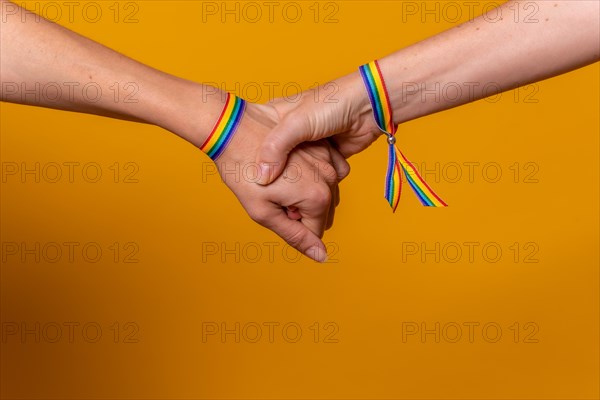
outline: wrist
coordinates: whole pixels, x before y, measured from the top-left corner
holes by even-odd
[[[268,133],[277,124],[277,113],[274,108],[270,106],[246,102],[246,105],[237,127],[228,144],[224,149],[220,157],[216,160],[217,164],[232,163],[246,164],[255,162],[256,154]]]
[[[354,72],[336,81],[340,89],[340,96],[346,104],[344,106],[348,111],[351,123],[350,130],[361,133],[374,135],[378,136],[382,133],[377,126],[374,118],[371,104],[363,80],[358,71]]]
[[[344,76],[303,94],[300,104],[289,107],[296,112],[314,116],[310,128],[316,135],[323,134],[333,135],[346,132],[352,132],[357,135],[372,135],[379,136],[380,132],[373,117],[372,108],[360,74],[358,71]]]
[[[174,77],[167,82],[162,82],[156,89],[156,96],[152,96],[152,103],[146,113],[145,118],[146,122],[159,126],[174,133],[197,147],[201,146],[209,136],[224,108],[227,94],[219,89]]]

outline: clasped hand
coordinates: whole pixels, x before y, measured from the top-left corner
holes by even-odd
[[[327,257],[326,247],[321,239],[325,231],[332,226],[336,207],[340,202],[339,183],[351,172],[346,158],[368,147],[380,134],[373,122],[366,118],[371,110],[366,106],[362,112],[348,96],[329,103],[315,101],[313,93],[303,93],[301,100],[292,103],[280,98],[266,105],[249,103],[239,128],[224,152],[215,162],[224,182],[234,193],[251,218],[261,225],[275,232],[290,245],[314,260],[324,262]],[[250,165],[261,167],[254,173],[237,180],[226,172]],[[254,171],[254,168],[242,168],[247,171]]]

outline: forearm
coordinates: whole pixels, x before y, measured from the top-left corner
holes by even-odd
[[[599,0],[580,0],[576,1],[536,1],[537,12],[534,17],[538,22],[525,22],[522,17],[527,14],[525,3],[510,1],[501,6],[500,10],[490,12],[504,17],[496,20],[493,16],[483,16],[393,54],[380,60],[380,66],[388,88],[394,110],[395,122],[400,123],[483,98],[490,95],[561,74],[597,61],[600,53]],[[514,15],[522,16],[515,20]]]
[[[502,5],[500,11],[491,11],[491,16],[482,16],[394,53],[378,61],[389,93],[395,123],[401,123],[451,108],[508,90],[558,75],[598,61],[600,50],[600,0],[559,1],[536,1],[537,11],[534,17],[538,22],[525,22],[522,17],[529,12],[522,7],[533,2],[510,1]],[[370,106],[360,74],[356,72],[335,81],[341,96],[346,96],[352,103],[348,108],[363,122],[354,122],[360,127],[373,117],[364,113]],[[521,7],[516,15],[515,7]],[[494,15],[502,15],[501,20]]]
[[[0,78],[2,85],[1,100],[18,103],[100,115],[158,125],[175,133],[196,145],[200,145],[209,133],[223,107],[224,98],[218,91],[162,72],[142,64],[65,28],[41,18],[22,18],[17,15],[6,15],[7,7],[17,7],[13,4],[2,0],[2,18],[0,41]]]

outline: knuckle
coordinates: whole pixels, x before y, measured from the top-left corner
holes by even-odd
[[[331,220],[328,220],[326,226],[325,225],[325,230],[329,230],[333,225],[333,219],[329,219]]]
[[[279,143],[279,141],[281,137],[280,135],[274,135],[276,136],[271,136],[270,139],[263,143],[262,152],[263,154],[267,154],[271,156],[277,156],[281,153]]]
[[[331,164],[325,164],[322,169],[321,173],[323,177],[327,183],[333,183],[338,181],[338,177],[339,173]]]
[[[337,176],[340,181],[347,177],[350,174],[351,168],[348,162],[345,161],[339,165],[337,173],[338,176]]]
[[[308,198],[311,204],[315,207],[320,209],[323,208],[328,208],[331,202],[332,196],[331,192],[328,187],[324,186],[318,186],[310,191],[308,194]]]
[[[261,225],[265,225],[268,222],[269,218],[268,212],[266,210],[259,208],[254,208],[249,210],[248,209],[248,214],[253,221]]]

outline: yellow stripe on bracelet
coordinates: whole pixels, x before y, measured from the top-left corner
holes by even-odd
[[[395,146],[396,140],[395,135],[397,128],[393,121],[392,110],[386,86],[377,61],[360,66],[359,70],[363,79],[370,100],[377,125],[387,135],[389,146],[388,166],[386,176],[385,197],[395,213],[401,194],[401,171],[403,172],[408,183],[424,206],[439,207],[446,207],[447,205],[427,184],[422,178],[412,164]]]
[[[227,99],[223,110],[216,124],[211,133],[205,141],[199,148],[208,155],[212,160],[216,160],[226,148],[234,134],[242,118],[246,104],[244,100],[227,92]]]

